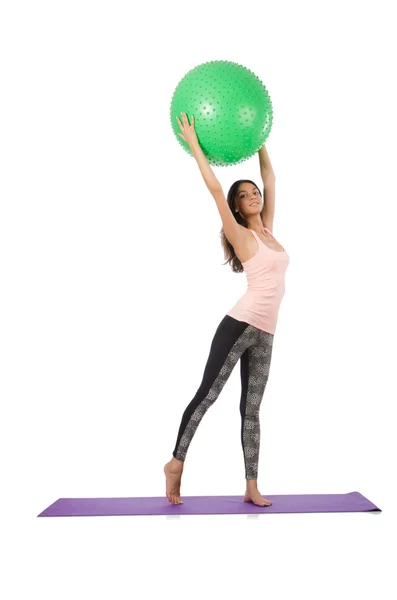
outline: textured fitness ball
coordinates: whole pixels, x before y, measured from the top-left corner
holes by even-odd
[[[270,97],[265,87],[256,75],[244,66],[228,61],[211,61],[197,66],[186,74],[177,85],[172,98],[170,110],[171,125],[178,141],[191,156],[190,146],[177,134],[181,132],[176,116],[182,120],[180,112],[185,112],[190,124],[192,124],[191,116],[195,118],[195,130],[201,147],[210,164],[221,166],[241,163],[257,152],[267,139],[272,125],[273,113]]]

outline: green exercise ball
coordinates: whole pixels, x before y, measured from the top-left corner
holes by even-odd
[[[211,165],[226,166],[243,162],[257,152],[269,136],[273,118],[272,104],[268,93],[264,85],[254,73],[245,67],[233,62],[220,60],[201,64],[189,71],[180,81],[173,94],[170,109],[171,124],[177,140],[188,153],[192,155],[189,145],[177,134],[181,132],[176,116],[182,121],[181,112],[185,112],[190,124],[194,115],[195,130],[202,150]]]

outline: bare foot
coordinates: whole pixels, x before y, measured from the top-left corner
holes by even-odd
[[[174,458],[164,466],[164,471],[166,478],[166,494],[169,501],[173,504],[182,504],[183,502],[180,497],[180,487],[181,479],[183,468],[183,463],[180,461],[177,462],[182,464],[181,465],[177,464]]]
[[[244,501],[247,502],[252,502],[256,505],[261,506],[270,506],[272,503],[272,501],[265,498],[261,495],[258,489],[247,489],[244,496]]]

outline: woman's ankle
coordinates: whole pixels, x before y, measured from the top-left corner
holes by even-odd
[[[257,488],[257,479],[253,480],[254,479],[246,479],[246,482],[247,488],[252,488],[250,487]]]

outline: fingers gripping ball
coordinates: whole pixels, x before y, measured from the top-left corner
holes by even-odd
[[[266,88],[255,74],[243,66],[230,61],[212,61],[196,66],[183,77],[175,89],[170,106],[170,116],[172,128],[178,141],[188,153],[192,155],[189,145],[178,135],[181,131],[176,117],[181,118],[181,112],[186,112],[190,125],[194,115],[194,126],[200,146],[211,165],[225,166],[243,162],[256,153],[268,138],[273,120],[272,104]]]

